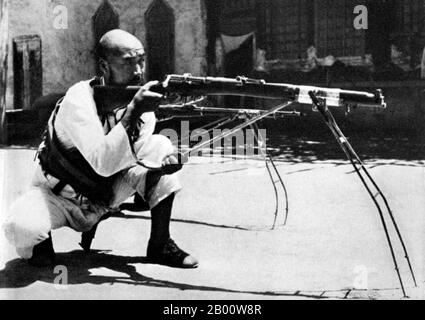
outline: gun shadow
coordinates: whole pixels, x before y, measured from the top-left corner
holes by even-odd
[[[214,228],[227,229],[232,229],[242,231],[257,231],[262,228],[267,229],[267,227],[263,226],[254,227],[252,226],[228,225],[211,223],[200,221],[187,219],[171,218],[171,222],[192,224],[195,225],[200,225]],[[134,215],[130,215],[123,212],[119,212],[111,214],[108,219],[113,218],[119,218],[133,220],[131,219],[146,220],[151,220],[150,215],[143,215],[143,212],[137,211],[137,209],[132,209],[132,204],[126,204],[121,209],[131,212],[136,212],[140,214]]]

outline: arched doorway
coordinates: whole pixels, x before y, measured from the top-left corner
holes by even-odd
[[[175,55],[174,51],[175,41],[175,20],[173,10],[164,0],[154,0],[148,9],[145,14],[146,27],[147,61],[147,74],[148,80],[163,80],[164,76],[174,72],[175,62]]]
[[[120,19],[118,13],[114,7],[108,0],[104,0],[100,5],[96,11],[92,18],[95,44],[95,49],[103,35],[109,31],[114,29],[118,29],[120,25]],[[96,70],[99,75],[100,71],[98,64],[98,58],[96,54]]]

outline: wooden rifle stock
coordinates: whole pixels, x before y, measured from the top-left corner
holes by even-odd
[[[382,93],[379,89],[374,93],[308,86],[301,86],[277,83],[267,83],[263,80],[250,79],[243,77],[238,77],[234,79],[229,78],[211,77],[195,77],[188,75],[168,75],[165,81],[150,89],[152,91],[163,94],[167,97],[176,94],[182,96],[212,96],[221,95],[244,96],[269,99],[276,99],[297,102],[303,104],[312,104],[309,93],[313,91],[319,99],[324,99],[328,106],[338,107],[343,105],[376,107],[385,109],[386,105]],[[128,104],[140,88],[139,86],[118,87],[116,86],[94,86],[94,93],[95,100],[98,107],[99,113],[105,113]]]

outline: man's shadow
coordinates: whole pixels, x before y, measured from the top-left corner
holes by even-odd
[[[94,251],[87,253],[82,250],[77,250],[67,253],[57,253],[55,264],[57,266],[65,266],[67,270],[67,285],[90,284],[113,284],[117,283],[160,288],[170,288],[184,290],[204,291],[243,294],[250,294],[262,296],[280,296],[312,298],[318,299],[327,298],[318,293],[285,292],[257,291],[232,290],[234,289],[189,284],[157,279],[140,274],[132,264],[144,264],[148,263],[147,257],[142,257],[122,256],[109,254],[108,251]],[[22,288],[27,287],[39,281],[50,284],[54,284],[62,269],[55,270],[55,266],[43,268],[32,267],[24,259],[15,259],[8,262],[3,270],[0,271],[0,289],[11,288]],[[123,274],[122,276],[118,275],[108,276],[92,274],[90,269],[105,268]]]
[[[54,284],[54,279],[58,276],[61,269],[54,270],[56,266],[65,266],[67,271],[68,285],[91,283],[92,284],[115,283],[123,282],[126,283],[142,284],[154,279],[145,277],[138,273],[132,264],[148,262],[146,257],[139,257],[121,256],[108,254],[108,251],[94,251],[87,253],[82,250],[76,250],[68,253],[56,253],[55,266],[41,268],[33,267],[28,264],[24,259],[15,259],[7,263],[4,269],[0,271],[0,288],[19,288],[26,287],[38,281]],[[110,270],[126,274],[121,277],[111,276],[100,276],[91,274],[90,269],[95,269],[97,268],[106,268]]]

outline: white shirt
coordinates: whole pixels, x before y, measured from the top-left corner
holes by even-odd
[[[91,166],[99,175],[107,177],[111,176],[118,172],[133,166],[137,160],[130,143],[128,135],[120,121],[109,131],[109,127],[101,123],[93,96],[93,89],[90,85],[91,80],[86,80],[78,83],[69,89],[61,105],[56,117],[55,128],[59,140],[66,145],[71,145],[77,148]],[[138,148],[142,147],[144,142],[152,135],[155,129],[156,119],[154,112],[150,112],[142,115],[143,124],[137,142]]]

